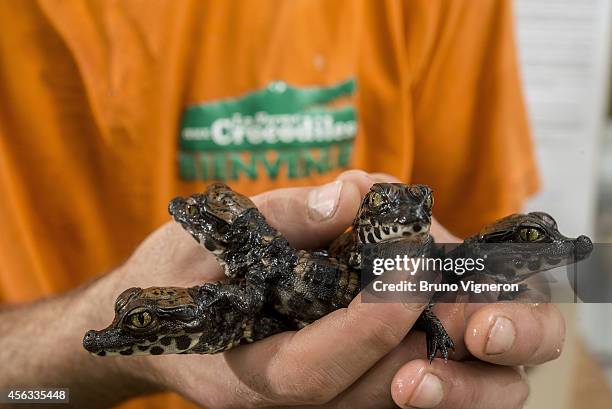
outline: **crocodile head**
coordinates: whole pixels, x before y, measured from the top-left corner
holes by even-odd
[[[188,288],[172,287],[152,287],[143,289],[139,288],[131,288],[124,291],[117,299],[115,305],[115,318],[107,328],[97,331],[92,329],[86,333],[83,340],[84,348],[91,353],[101,356],[124,355],[152,355],[186,353],[192,353],[195,347],[198,353],[213,353],[232,344],[232,340],[220,339],[224,333],[232,334],[232,331],[222,331],[225,326],[232,325],[240,327],[241,323],[233,322],[226,309],[216,301],[208,302],[208,295],[199,287]]]
[[[556,221],[549,214],[542,212],[533,212],[526,214],[514,214],[501,219],[489,225],[475,235],[465,240],[465,244],[474,257],[487,257],[490,268],[488,274],[496,276],[500,282],[520,282],[536,273],[580,261],[588,257],[593,249],[593,244],[587,236],[580,236],[576,238],[569,238],[560,233]]]
[[[177,197],[170,201],[168,209],[173,218],[201,244],[214,253],[219,254],[226,249],[231,238],[229,234],[232,226],[248,209],[255,208],[255,204],[247,197],[237,193],[223,183],[217,183],[209,186],[204,193],[192,195],[188,197]]]
[[[407,185],[399,183],[375,183],[363,200],[353,224],[353,230],[358,244],[375,243],[397,239],[409,239],[418,240],[428,236],[431,223],[431,211],[433,204],[433,196],[432,191],[427,185]]]

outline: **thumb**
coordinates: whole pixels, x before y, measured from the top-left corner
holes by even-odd
[[[351,224],[358,210],[361,200],[360,190],[352,182],[339,180],[321,186],[277,189],[252,197],[252,199],[269,224],[281,232],[289,241],[292,245],[298,248],[321,248],[337,237]]]

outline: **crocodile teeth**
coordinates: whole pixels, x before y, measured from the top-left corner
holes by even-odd
[[[358,231],[360,241],[363,243],[376,243],[397,238],[402,238],[413,239],[428,234],[430,226],[419,223],[415,223],[410,225],[393,225],[387,226],[375,224],[375,225],[366,227]]]
[[[380,241],[382,238],[380,228],[376,227],[374,229],[374,234]]]
[[[399,226],[395,225],[390,228],[392,229],[387,229],[387,231],[383,228],[382,240],[388,240],[396,238],[406,238],[415,237],[424,234],[428,234],[428,229],[425,229],[421,223],[416,225],[401,225]]]

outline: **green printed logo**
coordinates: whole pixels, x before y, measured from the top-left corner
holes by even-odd
[[[283,82],[272,82],[265,88],[238,98],[206,103],[188,107],[182,117],[179,145],[179,170],[182,178],[188,180],[235,180],[245,177],[256,180],[263,172],[267,178],[274,179],[283,171],[290,179],[307,176],[314,172],[321,174],[348,166],[357,127],[355,107],[347,103],[340,106],[329,105],[345,97],[349,97],[354,93],[356,85],[352,78],[335,86],[295,88]]]

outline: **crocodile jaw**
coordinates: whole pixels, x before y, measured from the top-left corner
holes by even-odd
[[[415,222],[408,224],[399,224],[387,225],[373,224],[375,225],[361,227],[359,231],[360,241],[365,244],[367,243],[371,244],[398,239],[415,240],[419,239],[429,234],[429,225],[421,222]]]

